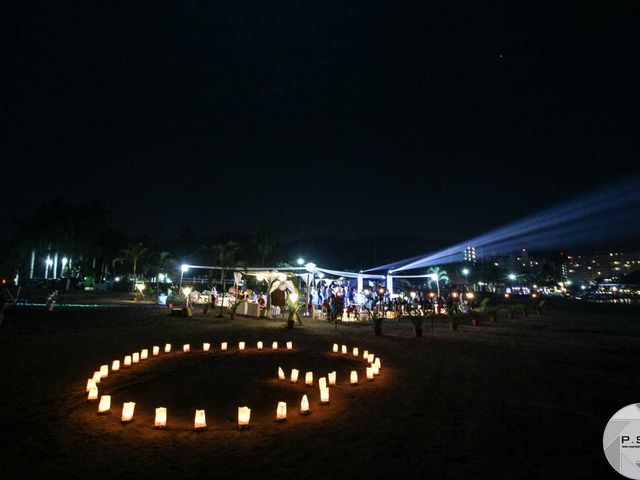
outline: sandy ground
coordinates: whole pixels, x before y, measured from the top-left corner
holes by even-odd
[[[584,304],[553,301],[544,315],[505,319],[475,327],[464,325],[452,333],[443,322],[417,339],[409,322],[385,322],[383,337],[375,337],[371,326],[343,325],[336,332],[326,323],[309,320],[293,330],[283,329],[283,321],[218,318],[213,314],[186,319],[167,316],[165,311],[145,309],[57,309],[47,315],[42,309],[9,310],[0,331],[0,459],[2,478],[48,478],[57,473],[66,478],[490,478],[620,478],[608,465],[602,451],[602,433],[607,420],[621,407],[640,401],[640,375],[637,364],[640,347],[640,324],[635,307]],[[146,347],[171,342],[175,351],[104,379],[99,390],[112,395],[112,414],[97,416],[97,402],[86,402],[85,381],[100,365]],[[339,386],[331,389],[331,405],[319,406],[317,388],[276,381],[277,366],[320,374],[337,369]],[[373,382],[350,387],[346,377],[352,368],[364,374],[364,361],[329,353],[334,342],[371,350],[383,359],[382,374]],[[169,427],[165,432],[152,429],[153,409],[165,405],[169,411]],[[236,428],[236,412],[240,404],[252,407],[252,427],[244,432]],[[118,422],[123,401],[137,402],[134,422],[124,425]],[[205,408],[209,427],[204,433],[192,431],[194,409]],[[289,420],[283,424],[273,421],[278,400],[289,403]],[[271,341],[293,340],[296,348],[291,352],[269,350]],[[308,393],[312,411],[310,416],[298,416],[298,404],[303,393]],[[249,350],[242,353],[236,351],[237,340],[246,340]],[[200,353],[202,341],[212,342],[212,353]],[[190,354],[175,352],[187,341],[194,351]],[[264,340],[266,350],[258,353],[254,348],[256,340]],[[219,352],[219,342],[228,340],[231,351]]]

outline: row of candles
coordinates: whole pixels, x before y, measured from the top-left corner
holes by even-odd
[[[371,365],[366,367],[366,377],[368,381],[374,381],[374,376],[379,374],[381,367],[381,361],[377,356]],[[328,373],[327,377],[319,377],[319,386],[322,392],[322,388],[327,386],[327,378],[329,385],[336,385],[336,379],[337,373],[335,371]],[[300,373],[298,369],[292,369],[289,379],[291,383],[298,383],[299,373]],[[350,385],[358,385],[358,374],[356,370],[352,370],[350,373]],[[305,373],[305,385],[312,386],[313,384],[313,372],[309,371]],[[283,369],[279,366],[278,371],[278,380],[287,380]]]
[[[155,428],[162,429],[167,427],[167,407],[159,407],[155,409],[155,417],[154,424]],[[248,427],[251,413],[251,409],[245,406],[238,407],[238,424],[240,428]],[[121,422],[128,423],[133,420],[135,406],[135,402],[125,402],[122,409]],[[195,431],[207,429],[205,410],[195,410],[194,427]],[[111,405],[111,396],[107,395],[103,395],[100,400],[98,409],[98,413],[102,415],[110,413]],[[282,401],[277,404],[275,420],[281,422],[287,420],[287,403]],[[309,402],[306,393],[302,398],[300,405],[300,415],[308,415],[310,412]],[[328,393],[324,402],[321,396],[321,404],[328,404]]]
[[[97,386],[102,378],[106,378],[109,374],[109,365],[105,364],[100,366],[99,370],[95,371],[92,378],[88,379],[86,387],[88,394],[88,400],[96,400],[98,397],[98,388]],[[125,356],[122,365],[124,367],[129,367],[149,358],[149,349],[145,349]],[[121,368],[121,364],[120,360],[113,360],[111,367],[111,372],[118,372]],[[160,353],[160,346],[153,346],[151,351],[153,356],[158,356]],[[206,352],[211,351],[211,343],[204,342],[201,349]],[[228,342],[221,342],[220,347],[220,351],[226,351],[230,348]],[[184,344],[182,348],[183,353],[191,353],[191,344]],[[168,343],[164,345],[163,353],[170,353],[172,350],[172,345]],[[243,352],[246,348],[246,342],[240,341],[238,344],[238,350]],[[256,347],[259,351],[264,349],[264,344],[261,340],[256,343]],[[286,344],[286,350],[293,350],[293,342],[289,340]],[[271,346],[272,350],[276,350],[280,347],[277,341],[273,341]]]

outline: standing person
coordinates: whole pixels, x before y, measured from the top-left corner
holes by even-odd
[[[329,303],[330,317],[331,321],[334,322],[335,327],[337,330],[337,323],[338,305],[338,301],[335,294],[331,294]]]

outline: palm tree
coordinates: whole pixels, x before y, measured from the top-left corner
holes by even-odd
[[[259,254],[261,258],[261,266],[264,267],[265,265],[265,260],[272,253],[276,243],[275,239],[271,231],[268,227],[261,227],[256,234],[256,239],[257,249]]]
[[[449,278],[446,271],[442,270],[438,267],[430,267],[427,273],[430,277],[428,284],[431,289],[432,282],[436,281],[437,290],[437,294],[440,298],[440,294],[439,281],[449,282]]]
[[[220,280],[222,287],[222,295],[223,295],[220,307],[219,318],[223,315],[224,294],[226,289],[225,275],[228,270],[243,266],[243,262],[238,261],[236,257],[239,255],[242,250],[239,244],[233,241],[226,242],[228,243],[214,245],[209,248],[213,255],[214,262],[216,262],[220,268]]]
[[[132,264],[133,270],[133,276],[135,277],[137,273],[137,268],[138,264],[141,260],[147,253],[148,249],[144,247],[142,243],[135,244],[131,244],[128,248],[121,250],[118,257],[114,259],[112,263],[114,267],[119,263],[128,263]],[[135,281],[131,289],[134,290],[135,288]]]
[[[175,263],[171,256],[170,252],[162,251],[156,253],[155,256],[154,266],[156,281],[156,304],[158,303],[159,291],[159,274],[165,269]]]

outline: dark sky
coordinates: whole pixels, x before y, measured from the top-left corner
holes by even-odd
[[[112,207],[119,225],[131,232],[169,236],[177,225],[191,224],[205,232],[254,231],[260,223],[271,224],[283,239],[327,234],[348,237],[374,234],[417,233],[454,242],[639,170],[640,4],[634,1],[533,2],[529,1],[351,2],[342,1],[214,2],[128,2],[24,2],[7,16],[9,41],[3,105],[3,185],[4,223],[54,196],[74,202],[97,199]]]

